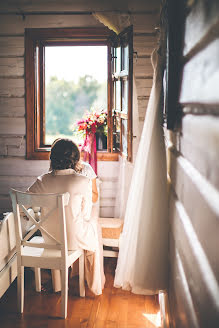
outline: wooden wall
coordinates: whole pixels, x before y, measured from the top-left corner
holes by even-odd
[[[219,327],[219,194],[219,94],[218,90],[219,80],[219,4],[218,0],[212,1],[199,0],[193,1],[186,19],[183,55],[184,59],[182,85],[179,101],[182,107],[183,115],[181,127],[175,132],[167,133],[170,145],[169,152],[170,203],[170,274],[169,297],[172,327],[178,328],[197,327],[210,328]]]
[[[120,10],[125,13],[131,11],[130,21],[134,26],[134,49],[138,54],[138,58],[134,62],[134,73],[136,78],[138,97],[138,110],[139,122],[142,129],[149,94],[152,83],[152,70],[150,62],[150,54],[156,43],[154,28],[157,21],[159,1],[129,1],[125,3],[120,1],[103,2],[99,0],[85,1],[51,1],[38,0],[32,1],[16,0],[18,1],[1,1],[0,6],[0,211],[7,211],[11,209],[8,193],[10,187],[24,190],[40,175],[48,170],[49,165],[48,161],[33,161],[25,159],[26,146],[25,98],[24,63],[24,28],[44,28],[89,26],[103,26],[88,12],[96,10]],[[118,178],[119,162],[98,162],[98,171],[102,182],[100,186],[101,192],[100,198],[101,216],[114,216],[116,195],[118,190]],[[74,15],[72,11],[81,11],[81,15]],[[17,13],[26,12],[23,16]]]

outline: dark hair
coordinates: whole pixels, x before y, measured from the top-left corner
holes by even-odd
[[[51,164],[51,169],[54,170],[62,170],[71,168],[79,172],[81,171],[80,157],[80,153],[78,148],[77,146],[72,140],[68,139],[63,139],[59,138],[54,141],[51,147],[51,152],[50,156]]]

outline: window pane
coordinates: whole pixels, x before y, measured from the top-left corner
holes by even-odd
[[[72,138],[77,143],[83,143],[85,131],[78,132],[78,126],[76,122],[82,119],[84,115],[87,111],[107,111],[107,46],[45,46],[45,124],[46,128],[45,139],[45,143],[49,145],[58,137]],[[103,132],[106,133],[107,129]]]
[[[119,117],[118,116],[114,116],[114,120],[115,120],[114,124],[113,141],[113,145],[114,149],[112,150],[116,150],[119,151],[120,149],[120,132],[121,134],[120,129],[121,131],[120,126],[120,121],[121,121]]]
[[[123,80],[122,83],[122,111],[126,113],[128,112],[128,80]]]
[[[116,49],[116,71],[117,73],[121,71],[121,48],[119,47],[117,48]]]
[[[128,135],[128,131],[127,126],[128,128],[127,122],[129,121],[122,119],[122,124],[121,128],[122,132],[121,139],[122,137],[122,153],[126,155],[127,155],[128,151],[127,146]]]
[[[121,83],[120,81],[116,81],[116,98],[115,105],[116,105],[115,109],[117,110],[121,110]]]
[[[112,58],[111,63],[111,72],[114,73],[115,73],[116,69],[116,60],[115,62],[116,54],[116,48],[112,47],[111,48],[111,54]]]
[[[123,55],[122,66],[122,70],[127,70],[128,72],[129,68],[129,47],[128,45],[122,48]]]

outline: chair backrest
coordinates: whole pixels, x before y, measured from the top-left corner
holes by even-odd
[[[17,250],[18,256],[23,246],[34,247],[48,249],[52,249],[61,250],[61,256],[66,258],[67,250],[66,225],[65,215],[65,211],[64,207],[68,204],[70,196],[68,192],[61,194],[36,194],[28,192],[23,192],[11,189],[10,194],[12,200],[12,204],[15,221],[16,238]],[[60,240],[58,240],[49,232],[41,225],[51,216],[51,214],[58,209],[58,214],[60,222]],[[20,215],[20,210],[31,220],[33,224],[33,228],[25,235],[27,236],[22,237],[22,233]],[[36,207],[45,208],[49,209],[44,217],[41,216],[37,221],[28,211],[28,207]],[[43,234],[47,236],[51,243],[34,243],[29,240],[37,230],[40,230]]]

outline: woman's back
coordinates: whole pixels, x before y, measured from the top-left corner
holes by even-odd
[[[69,250],[74,250],[80,248],[85,249],[85,275],[89,287],[96,295],[100,295],[104,286],[105,278],[103,270],[103,261],[101,231],[96,218],[91,218],[92,200],[92,179],[96,179],[96,175],[92,173],[88,165],[81,163],[79,149],[75,143],[68,139],[56,139],[51,146],[50,162],[52,171],[38,178],[35,182],[29,189],[30,192],[37,193],[63,193],[68,192],[70,195],[69,203],[65,208],[67,241]],[[44,228],[58,240],[60,239],[60,224],[57,210],[53,211],[45,222],[43,222]],[[61,290],[60,275],[58,270],[53,270],[53,284],[56,291]],[[41,212],[43,217],[53,209],[43,208]],[[42,234],[46,242],[52,242],[45,233]]]
[[[29,189],[30,192],[39,193],[63,193],[68,192],[70,195],[69,204],[65,207],[66,221],[66,225],[68,248],[72,250],[82,247],[90,250],[94,250],[95,246],[93,245],[94,235],[92,224],[92,222],[88,222],[90,218],[92,203],[92,192],[89,179],[76,173],[73,169],[65,169],[63,170],[52,171],[38,178],[34,184]],[[60,231],[58,215],[58,211],[54,211],[45,222],[43,225],[45,229],[57,239],[60,239],[59,231]],[[45,207],[42,211],[42,217],[51,209]],[[45,234],[44,238],[46,242],[51,242]]]

